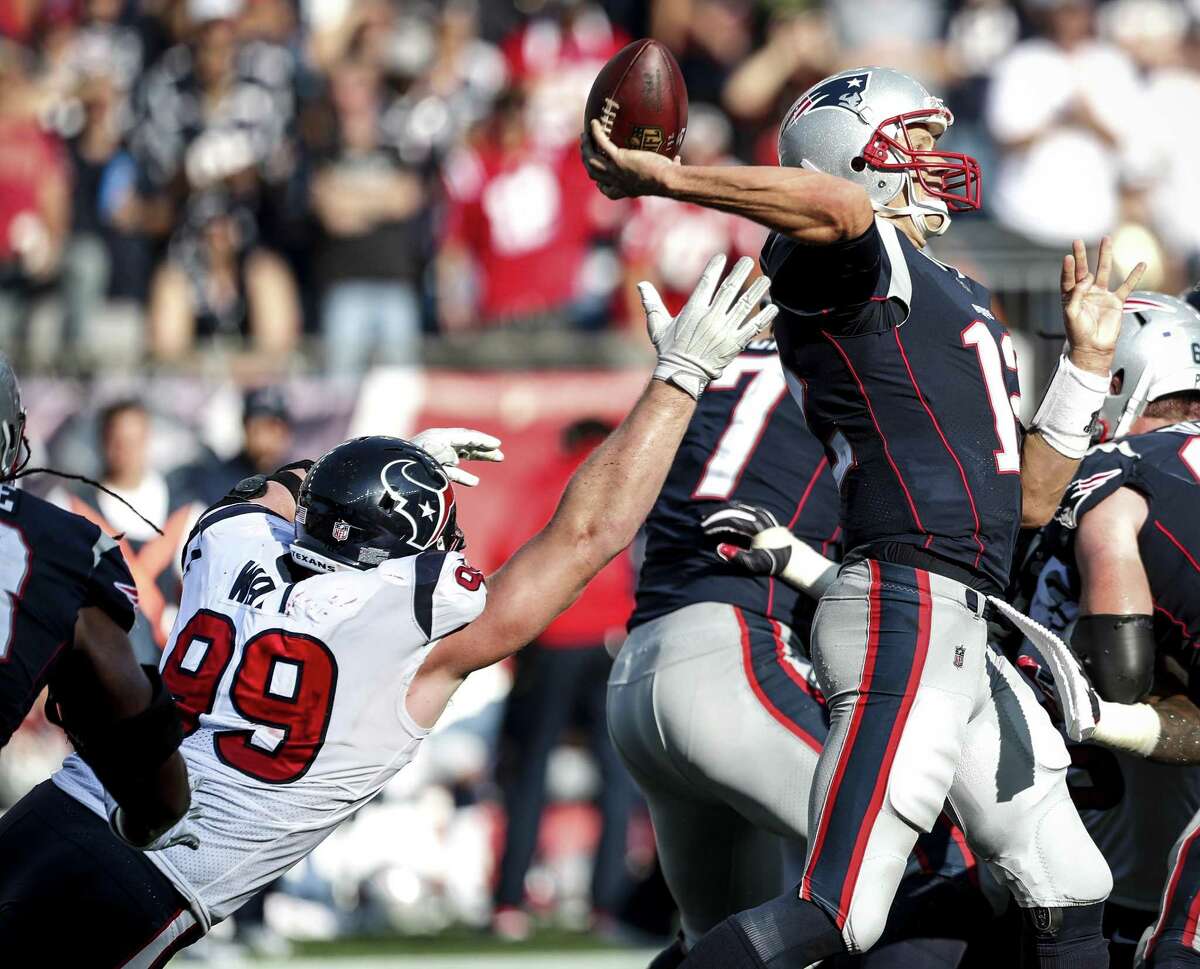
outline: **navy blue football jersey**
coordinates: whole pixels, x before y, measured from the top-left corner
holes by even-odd
[[[38,694],[53,674],[56,663],[72,642],[79,609],[92,606],[101,608],[128,632],[135,619],[136,591],[134,581],[114,541],[93,524],[28,493],[9,486],[0,486],[0,747],[4,746],[30,709]]]
[[[822,446],[805,428],[802,414],[790,397],[773,340],[761,340],[753,343],[704,391],[663,488],[644,526],[645,550],[630,628],[685,606],[700,602],[727,603],[786,623],[804,635],[811,621],[812,600],[773,578],[753,576],[720,559],[699,523],[719,505],[735,499],[767,508],[797,536],[828,557],[837,559],[840,552],[837,495]]]
[[[764,246],[763,265],[772,279],[772,298],[781,311],[774,327],[791,389],[804,408],[809,428],[824,442],[841,494],[841,516],[848,559],[871,557],[919,563],[899,556],[914,548],[949,566],[945,573],[992,592],[1006,585],[1021,511],[1020,464],[1023,431],[1016,417],[1018,388],[1015,352],[1007,331],[991,314],[987,288],[917,248],[889,222],[879,218],[862,237],[830,246],[807,246],[774,233]]]
[[[1161,650],[1176,657],[1190,673],[1194,693],[1200,694],[1200,673],[1192,672],[1200,667],[1200,517],[1195,510],[1200,504],[1200,422],[1186,422],[1101,445],[1087,454],[1065,496],[1054,521],[1044,532],[1046,552],[1068,565],[1067,583],[1077,603],[1080,581],[1074,564],[1073,541],[1078,523],[1097,505],[1120,488],[1127,487],[1141,494],[1149,505],[1149,514],[1138,536],[1139,553],[1147,575],[1154,604],[1155,638]]]

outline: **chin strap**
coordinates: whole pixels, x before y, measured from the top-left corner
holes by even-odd
[[[872,203],[875,211],[894,217],[911,217],[919,230],[925,238],[938,237],[948,230],[951,220],[947,206],[940,200],[930,200],[923,202],[913,202],[914,194],[912,187],[912,175],[906,172],[905,176],[904,194],[907,204],[900,206],[893,206],[880,203]],[[940,226],[935,229],[930,226],[926,216],[937,215],[943,217]]]

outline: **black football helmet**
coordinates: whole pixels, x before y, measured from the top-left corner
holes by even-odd
[[[389,559],[405,557],[431,549],[452,550],[464,547],[463,536],[457,525],[454,490],[442,467],[423,450],[402,439],[385,436],[368,436],[344,442],[318,458],[303,481],[298,497],[291,556],[296,563],[309,570],[330,572],[346,569],[370,569]]]

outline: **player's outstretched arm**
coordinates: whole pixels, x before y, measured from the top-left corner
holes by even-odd
[[[1112,266],[1111,241],[1107,236],[1100,243],[1097,271],[1091,274],[1084,242],[1076,239],[1072,253],[1064,257],[1061,282],[1067,345],[1026,437],[1022,453],[1022,526],[1039,527],[1050,521],[1091,440],[1093,421],[1109,389],[1111,361],[1120,329],[1124,302],[1139,282],[1147,266],[1140,262],[1114,291],[1107,290]]]
[[[718,288],[724,257],[712,259],[690,300],[677,317],[670,318],[653,287],[642,283],[641,291],[650,335],[659,356],[653,378],[625,420],[573,475],[550,522],[488,580],[488,602],[481,616],[464,630],[446,638],[432,650],[408,690],[408,710],[418,723],[432,726],[456,688],[469,673],[500,661],[531,641],[577,597],[587,583],[632,540],[658,495],[703,389],[776,315],[774,306],[755,313],[770,284],[761,276],[738,296],[754,265],[744,257]]]
[[[166,847],[155,841],[176,826],[188,810],[190,801],[187,767],[178,749],[183,732],[171,699],[154,670],[140,667],[125,633],[103,609],[88,606],[79,611],[72,650],[51,684],[60,719],[82,756],[93,769],[120,810],[112,821],[116,832],[134,847]]]
[[[825,173],[792,167],[764,166],[683,166],[653,152],[618,148],[595,119],[588,130],[580,137],[585,168],[602,193],[611,198],[657,195],[724,211],[753,220],[781,234],[809,244],[829,244],[861,236],[871,225],[875,214],[865,190],[849,181]]]
[[[1100,697],[1100,719],[1092,740],[1160,763],[1200,764],[1200,710],[1184,692],[1172,688],[1159,696],[1148,695],[1154,683],[1156,649],[1153,634],[1153,599],[1138,547],[1138,535],[1149,514],[1145,498],[1129,488],[1121,488],[1098,504],[1080,520],[1076,542],[1076,557],[1081,577],[1080,616],[1071,642]]]

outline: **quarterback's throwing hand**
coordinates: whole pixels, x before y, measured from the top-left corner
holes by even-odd
[[[1135,289],[1147,267],[1144,262],[1139,262],[1115,291],[1109,291],[1108,287],[1112,264],[1112,240],[1106,236],[1100,243],[1097,268],[1094,276],[1089,269],[1086,248],[1081,240],[1075,240],[1072,253],[1064,257],[1061,278],[1061,290],[1064,309],[1064,321],[1071,362],[1081,369],[1107,377],[1120,329],[1124,302],[1131,292]]]
[[[477,430],[460,428],[432,428],[420,432],[411,439],[410,443],[422,449],[441,465],[449,479],[470,488],[479,484],[479,477],[462,469],[458,464],[464,460],[477,460],[495,462],[503,461],[504,456],[500,448],[501,440],[493,436]]]
[[[657,194],[661,188],[664,170],[679,162],[650,151],[618,148],[605,133],[599,121],[592,119],[589,130],[580,135],[581,152],[585,169],[603,194],[611,199]]]
[[[676,317],[672,318],[654,286],[648,282],[639,282],[638,289],[647,320],[648,333],[659,357],[654,378],[673,384],[697,400],[710,380],[718,376],[755,336],[769,325],[779,311],[773,304],[755,312],[769,290],[770,280],[764,276],[758,278],[738,297],[754,265],[750,257],[741,258],[718,289],[725,261],[725,255],[717,255],[710,260],[687,303]]]

